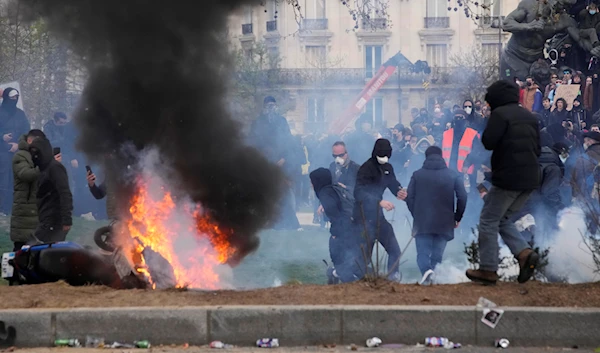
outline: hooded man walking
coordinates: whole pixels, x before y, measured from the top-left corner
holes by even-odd
[[[485,198],[479,224],[479,236],[480,270],[467,270],[466,275],[470,280],[487,284],[495,284],[499,278],[497,274],[499,254],[498,232],[520,265],[519,283],[524,283],[530,279],[539,261],[539,255],[533,251],[520,234],[510,216],[521,209],[533,191],[540,187],[541,177],[538,159],[541,153],[540,138],[537,119],[531,112],[519,106],[519,89],[516,84],[506,81],[497,81],[488,88],[486,98],[492,110],[490,119],[482,137],[482,142],[485,148],[493,151],[491,160],[492,168],[492,186]]]
[[[19,138],[30,130],[30,124],[24,112],[17,107],[20,95],[18,90],[8,87],[2,93],[2,103],[0,106],[0,137],[3,141],[0,141],[0,213],[10,213],[12,204],[13,185],[12,170],[11,166],[14,155],[19,149]]]
[[[360,167],[357,177],[357,182],[354,193],[355,201],[353,213],[353,219],[358,228],[366,232],[368,242],[366,256],[370,258],[375,241],[379,241],[388,254],[388,271],[390,278],[395,279],[398,275],[398,264],[401,252],[391,224],[385,219],[382,210],[391,211],[395,207],[391,202],[382,199],[386,188],[400,200],[405,200],[408,195],[396,178],[393,168],[389,161],[392,154],[392,149],[390,141],[386,139],[378,139],[375,143],[371,157]]]
[[[431,146],[425,152],[426,159],[422,168],[414,173],[408,187],[407,206],[414,219],[413,226],[417,251],[417,263],[423,277],[419,284],[425,284],[432,281],[435,267],[441,262],[447,242],[454,238],[454,229],[458,227],[463,216],[467,202],[467,194],[465,189],[462,175],[456,171],[449,169],[442,157],[442,150],[436,146]],[[455,197],[457,201],[455,208]]]
[[[64,241],[68,232],[72,225],[72,213],[73,209],[72,196],[69,186],[68,178],[66,170],[64,166],[53,158],[53,151],[50,142],[45,138],[38,138],[31,143],[30,147],[30,151],[33,163],[39,168],[40,174],[38,182],[37,201],[37,206],[39,219],[39,223],[34,235],[38,239],[46,243],[53,242]]]
[[[19,149],[13,158],[13,163],[14,189],[10,228],[10,237],[14,244],[13,252],[18,250],[29,241],[30,237],[34,232],[38,224],[37,199],[38,178],[40,173],[39,169],[34,164],[29,149],[30,144],[36,139],[45,137],[44,133],[39,130],[31,130],[27,135],[23,135],[19,140]]]

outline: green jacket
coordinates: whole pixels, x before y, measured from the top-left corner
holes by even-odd
[[[13,242],[24,242],[28,241],[30,236],[36,228],[38,223],[38,217],[36,201],[37,187],[37,182],[40,172],[38,168],[34,166],[26,139],[25,135],[19,139],[18,147],[19,149],[14,155],[12,164],[14,179],[14,192],[13,203],[10,227],[10,237]]]

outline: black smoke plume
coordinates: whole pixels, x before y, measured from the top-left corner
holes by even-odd
[[[136,164],[129,153],[122,153],[122,146],[133,145],[136,152],[153,146],[158,148],[165,163],[171,166],[179,190],[204,206],[219,224],[234,231],[230,240],[238,250],[238,260],[258,247],[257,233],[271,218],[282,190],[283,178],[278,169],[269,163],[255,150],[242,144],[241,126],[233,120],[227,110],[226,87],[232,69],[226,36],[227,20],[232,11],[243,5],[258,5],[259,0],[18,0],[27,6],[32,14],[43,17],[52,31],[71,44],[71,49],[83,59],[90,74],[80,105],[74,117],[80,132],[78,146],[91,160],[105,165],[121,203],[126,204],[132,193],[131,180],[123,177],[127,166]]]

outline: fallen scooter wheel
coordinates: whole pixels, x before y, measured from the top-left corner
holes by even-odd
[[[103,250],[110,252],[114,252],[115,248],[112,239],[112,230],[113,230],[112,226],[106,226],[100,228],[95,231],[94,236],[94,241],[97,246]]]

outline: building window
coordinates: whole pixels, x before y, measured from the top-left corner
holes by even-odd
[[[379,97],[375,97],[366,104],[365,108],[365,112],[368,116],[372,117],[372,121],[374,122],[374,126],[378,126],[376,127],[382,126],[383,122],[383,98]]]
[[[306,63],[307,67],[312,67],[321,68],[325,64],[326,58],[326,46],[305,46],[305,55]]]
[[[375,74],[382,64],[382,46],[365,46],[365,59],[366,77],[371,78]]]
[[[448,17],[448,11],[447,9],[449,5],[447,0],[426,0],[426,17],[431,18]]]
[[[491,60],[498,60],[499,54],[499,49],[501,49],[501,45],[497,43],[486,43],[482,44],[482,52],[485,57],[490,59]]]
[[[325,98],[309,98],[307,106],[307,122],[325,122]]]
[[[322,19],[326,18],[326,0],[305,0],[305,17],[308,19]]]
[[[497,0],[484,0],[482,6],[483,11],[482,14],[483,15],[480,19],[481,26],[486,27],[498,27],[502,19],[501,8],[501,2]]]
[[[447,67],[447,44],[427,44],[427,59],[429,66],[434,67]]]

